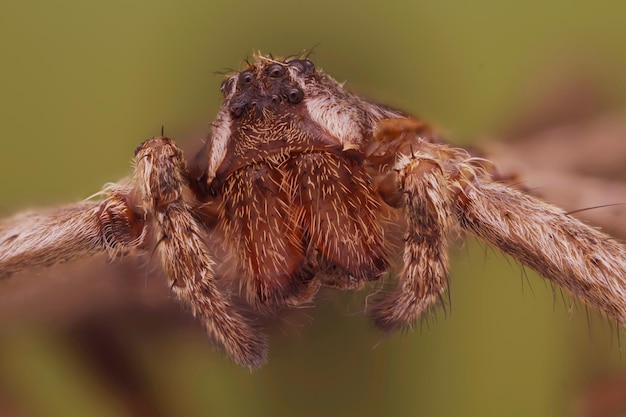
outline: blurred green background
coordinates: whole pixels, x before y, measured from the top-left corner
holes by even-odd
[[[220,104],[219,72],[240,67],[244,59],[256,51],[288,56],[314,47],[313,61],[356,92],[418,115],[440,127],[450,139],[460,144],[501,131],[514,118],[529,90],[554,74],[582,68],[609,94],[615,108],[626,104],[626,1],[599,1],[396,1],[148,1],[2,0],[0,12],[0,213],[85,198],[107,183],[130,173],[129,162],[138,143],[165,128],[165,133],[185,144],[203,137]],[[470,241],[452,256],[452,312],[410,334],[386,337],[373,329],[365,316],[349,314],[359,308],[352,295],[325,296],[308,323],[273,334],[269,364],[252,374],[232,364],[207,344],[199,327],[155,322],[149,330],[134,323],[135,317],[123,317],[116,348],[136,379],[128,388],[104,379],[73,341],[72,332],[14,318],[13,324],[0,327],[0,414],[19,416],[211,416],[215,415],[296,416],[578,416],[583,389],[592,378],[625,369],[615,327],[574,305],[529,271],[523,272],[505,257]]]

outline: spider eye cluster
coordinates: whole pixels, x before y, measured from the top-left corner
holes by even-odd
[[[296,105],[304,100],[304,91],[292,77],[311,77],[315,72],[315,66],[309,59],[293,59],[285,62],[273,62],[268,65],[252,65],[247,69],[226,79],[221,86],[221,92],[228,101],[228,109],[232,117],[236,119],[242,117],[251,109],[276,108],[285,104]]]

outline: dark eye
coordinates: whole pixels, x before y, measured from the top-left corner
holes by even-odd
[[[249,71],[245,71],[239,74],[238,83],[244,85],[248,85],[252,83],[253,81],[253,76],[251,72]]]
[[[302,101],[304,95],[302,90],[298,88],[292,88],[287,91],[287,98],[290,103],[295,104],[296,104]]]
[[[223,81],[220,88],[222,95],[225,97],[232,91],[234,79],[230,76],[229,78]]]
[[[289,66],[297,68],[302,75],[308,76],[313,74],[315,70],[315,66],[310,60],[306,59],[296,59],[288,62]]]
[[[271,95],[270,98],[271,102],[276,105],[279,104],[280,104],[281,100],[280,96],[276,95]]]
[[[276,78],[282,77],[285,73],[286,71],[284,66],[280,64],[275,63],[275,64],[270,65],[267,70],[267,74],[269,77]]]
[[[229,106],[229,110],[231,114],[234,118],[237,118],[241,117],[246,109],[246,104],[244,103],[231,102]]]

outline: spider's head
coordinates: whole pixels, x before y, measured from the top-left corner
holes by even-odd
[[[400,112],[368,102],[344,89],[343,85],[319,69],[307,58],[301,57],[284,60],[258,55],[246,68],[229,76],[221,85],[224,102],[213,124],[213,130],[204,149],[198,156],[192,170],[192,175],[198,183],[210,184],[227,156],[228,149],[232,149],[232,141],[241,137],[241,131],[254,130],[257,136],[275,137],[286,136],[280,130],[287,122],[297,120],[303,130],[322,132],[325,137],[324,143],[341,148],[358,149],[371,137],[378,122],[384,118],[404,116]]]

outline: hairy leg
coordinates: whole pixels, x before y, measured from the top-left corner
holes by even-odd
[[[573,295],[621,323],[626,325],[626,248],[614,239],[570,216],[563,210],[506,185],[492,181],[487,172],[489,162],[473,157],[463,150],[452,148],[446,145],[411,139],[410,131],[384,138],[376,151],[392,148],[401,152],[401,156],[395,166],[397,177],[394,181],[379,181],[379,193],[388,204],[404,206],[409,227],[405,239],[405,266],[399,277],[398,288],[374,307],[372,314],[377,326],[391,330],[409,325],[434,303],[446,287],[446,230],[454,223],[533,269]]]
[[[462,227],[494,246],[505,252],[523,264],[529,266],[573,295],[623,324],[626,324],[626,248],[611,237],[585,224],[569,215],[563,210],[516,190],[497,183],[476,182],[467,185],[457,199],[456,214]]]
[[[144,142],[136,151],[136,161],[135,180],[145,210],[154,216],[155,233],[158,238],[156,252],[167,274],[173,293],[190,308],[193,314],[201,320],[211,339],[227,351],[234,361],[251,369],[259,368],[266,360],[267,347],[264,336],[233,308],[226,297],[220,293],[215,283],[213,268],[214,263],[201,236],[201,228],[191,213],[191,207],[185,200],[183,195],[186,182],[187,168],[181,151],[169,138],[157,137]]]
[[[462,150],[448,148],[451,153],[442,155],[441,161],[447,161],[447,174],[454,216],[461,227],[514,258],[522,264],[530,267],[574,296],[621,323],[626,325],[626,247],[615,239],[573,217],[563,210],[508,185],[492,181],[485,167],[490,162],[471,157]],[[445,147],[445,145],[425,145],[429,147]]]
[[[402,201],[397,203],[404,206],[407,228],[404,240],[404,266],[398,278],[398,283],[396,288],[373,306],[371,316],[378,328],[388,331],[394,331],[407,326],[412,326],[418,318],[440,300],[448,285],[448,236],[453,216],[447,178],[439,162],[439,155],[426,152],[418,152],[408,156],[401,157],[396,165],[398,190],[402,195]]]
[[[105,251],[112,259],[130,248],[139,244],[143,237],[143,221],[136,216],[127,200],[127,190],[121,188],[111,192],[107,198],[100,202],[87,201],[50,210],[22,214],[5,220],[0,225],[0,279],[18,271],[33,267],[48,266],[93,255]]]

